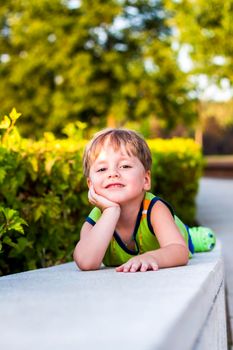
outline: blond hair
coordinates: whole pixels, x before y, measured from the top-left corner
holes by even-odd
[[[152,162],[151,153],[147,144],[141,135],[136,132],[132,130],[126,129],[121,129],[107,128],[95,134],[91,141],[87,145],[84,152],[83,159],[83,171],[85,176],[88,177],[89,175],[90,168],[92,164],[98,156],[102,148],[106,141],[108,141],[114,150],[119,150],[123,145],[125,148],[127,153],[130,155],[136,156],[142,163],[146,171],[151,169]]]

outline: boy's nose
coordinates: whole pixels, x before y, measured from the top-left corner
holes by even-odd
[[[115,178],[113,177],[119,177],[119,171],[118,173],[117,169],[110,169],[108,176],[108,177],[113,178],[111,177]]]

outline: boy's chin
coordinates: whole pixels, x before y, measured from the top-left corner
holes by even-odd
[[[108,200],[115,203],[120,204],[119,201],[121,201],[123,199],[121,195],[117,194],[108,194],[106,195],[105,193],[104,197]]]
[[[109,193],[105,194],[107,193],[101,191],[97,192],[96,190],[97,195],[98,195],[105,198],[106,199],[112,202],[116,202],[118,204],[116,200],[117,198],[117,196],[113,194]]]
[[[142,195],[143,194],[144,196],[144,193],[140,193],[130,196],[126,196],[126,194],[124,193],[118,192],[114,192],[112,193],[102,194],[104,197],[110,201],[120,205],[132,200],[139,199]]]
[[[118,195],[118,198],[117,196],[113,196],[109,195],[111,196],[105,196],[106,198],[107,199],[112,202],[119,204],[120,199]]]

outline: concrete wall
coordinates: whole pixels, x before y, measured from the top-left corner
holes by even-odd
[[[0,278],[0,350],[45,350],[49,349],[64,350],[100,349],[105,350],[137,350],[142,349],[187,350],[191,349],[200,350],[223,350],[227,349],[226,340],[225,307],[224,294],[223,265],[219,245],[213,252],[209,253],[196,254],[187,266],[160,270],[156,272],[136,273],[127,274],[117,273],[112,269],[103,269],[91,272],[82,272],[77,269],[74,263],[70,263],[50,268],[38,270],[7,276]]]

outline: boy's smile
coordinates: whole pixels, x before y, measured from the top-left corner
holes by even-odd
[[[124,187],[124,185],[120,183],[111,183],[106,186],[107,189],[111,188],[112,189],[116,188],[120,188]]]
[[[146,191],[150,189],[150,172],[145,170],[143,165],[137,157],[128,153],[123,145],[120,149],[116,150],[108,143],[105,143],[100,153],[91,166],[88,181],[89,187],[92,183],[96,192],[96,193],[116,203],[121,204],[135,200],[142,200]]]

